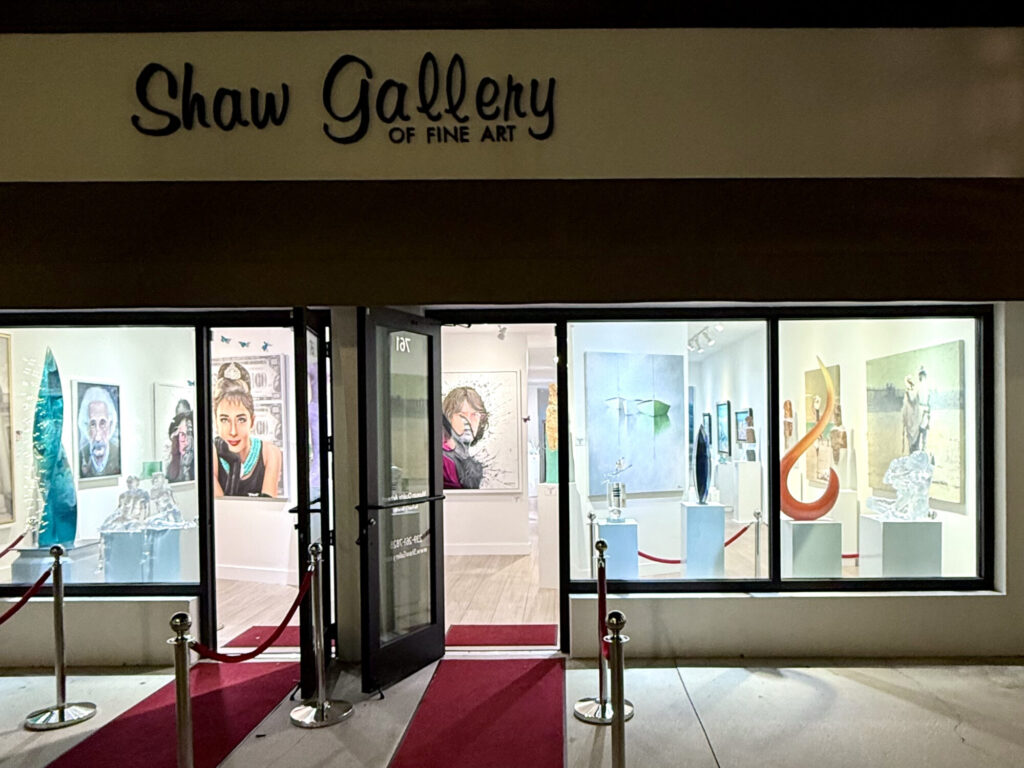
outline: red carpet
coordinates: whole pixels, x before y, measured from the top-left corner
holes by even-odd
[[[557,625],[551,624],[496,625],[452,625],[446,636],[446,645],[451,646],[557,646]]]
[[[250,663],[237,664],[201,663],[192,668],[191,675],[195,768],[215,768],[269,712],[283,700],[299,679],[298,663]],[[172,681],[49,764],[58,768],[109,768],[113,766],[143,766],[147,768],[176,768],[175,691]]]
[[[564,674],[562,658],[544,659],[482,660],[444,660],[440,662],[389,768],[508,768],[513,765],[533,768],[563,768],[564,748]]]
[[[260,645],[264,640],[270,636],[277,627],[258,625],[250,628],[225,644],[224,647],[237,647],[254,648]],[[271,647],[299,647],[300,642],[299,635],[300,627],[296,626],[287,626],[277,640],[273,643]]]

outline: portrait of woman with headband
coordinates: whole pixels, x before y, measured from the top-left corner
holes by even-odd
[[[279,447],[253,434],[254,410],[250,374],[243,366],[233,362],[221,364],[216,377],[213,402],[216,433],[215,444],[215,496],[276,496],[282,468],[282,453]]]

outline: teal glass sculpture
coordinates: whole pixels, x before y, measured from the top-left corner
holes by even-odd
[[[74,543],[77,527],[77,501],[71,468],[61,440],[63,427],[64,401],[59,371],[51,350],[47,348],[34,416],[33,435],[33,454],[43,507],[41,515],[38,541],[39,547],[48,547],[58,544],[68,547]]]

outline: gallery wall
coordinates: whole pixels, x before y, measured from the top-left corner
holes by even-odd
[[[446,490],[444,541],[446,555],[471,554],[518,555],[530,553],[529,538],[527,468],[527,423],[522,420],[528,414],[527,397],[528,344],[526,335],[510,326],[503,340],[497,338],[496,330],[462,332],[458,329],[443,328],[442,334],[442,377],[453,382],[458,378],[452,374],[463,372],[514,372],[517,377],[519,451],[518,462],[518,490],[506,492],[496,491]]]
[[[154,384],[171,384],[185,387],[194,379],[194,331],[190,328],[145,327],[107,327],[99,328],[17,328],[0,331],[12,337],[12,392],[14,447],[15,519],[12,525],[0,527],[0,547],[23,531],[27,517],[35,513],[32,440],[34,415],[47,347],[51,349],[60,374],[64,404],[62,443],[74,474],[78,505],[77,543],[98,539],[100,524],[117,509],[119,495],[126,490],[127,475],[141,475],[144,461],[162,460],[167,426],[162,417],[157,425],[154,410]],[[121,476],[79,480],[76,465],[77,414],[74,410],[73,381],[119,385],[120,405],[118,432],[120,444]],[[198,581],[198,558],[195,528],[185,532],[189,544],[182,548],[182,576],[184,580]],[[197,517],[197,498],[194,481],[171,486],[186,521]],[[157,452],[154,442],[155,435],[161,448]],[[141,482],[141,487],[148,490],[148,481]],[[7,574],[0,570],[0,580]]]
[[[971,429],[977,423],[974,332],[973,320],[930,318],[906,320],[821,320],[780,323],[779,343],[780,361],[780,399],[793,401],[798,438],[805,433],[806,407],[804,402],[805,372],[817,369],[816,356],[820,355],[826,366],[838,365],[840,370],[840,395],[843,424],[852,431],[857,493],[861,514],[869,512],[864,505],[873,492],[869,482],[866,361],[958,340],[964,342],[964,440],[963,504],[931,502],[943,524],[942,576],[972,576],[976,574],[976,548],[977,442]],[[933,370],[931,377],[935,388],[943,386]],[[821,489],[810,488],[809,493],[816,498]]]

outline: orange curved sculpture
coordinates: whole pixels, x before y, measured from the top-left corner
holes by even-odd
[[[825,490],[820,498],[812,502],[801,502],[793,498],[788,489],[788,474],[797,461],[813,444],[824,431],[832,415],[835,403],[834,386],[830,376],[821,359],[816,359],[824,377],[827,395],[826,407],[820,419],[808,433],[784,455],[780,463],[781,491],[781,510],[795,520],[808,521],[817,519],[827,514],[835,504],[839,493],[839,478],[834,469],[830,467],[829,481]]]

